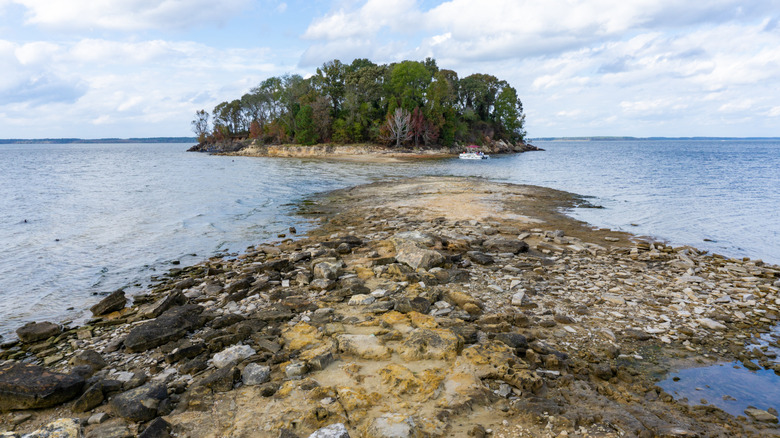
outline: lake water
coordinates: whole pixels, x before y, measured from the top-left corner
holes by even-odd
[[[595,225],[650,235],[677,245],[688,244],[730,256],[758,258],[780,264],[780,141],[621,141],[617,142],[537,142],[548,150],[479,161],[451,159],[409,163],[373,164],[310,160],[224,157],[185,152],[189,144],[159,144],[0,145],[0,335],[13,339],[13,330],[30,320],[62,321],[86,316],[85,310],[101,298],[95,295],[123,287],[131,293],[149,282],[150,277],[171,269],[173,260],[190,265],[216,254],[240,251],[249,245],[273,238],[293,225],[303,232],[308,225],[304,219],[291,215],[295,202],[316,193],[382,179],[424,175],[472,175],[508,182],[540,185],[594,197],[591,201],[606,208],[575,210],[572,215]]]

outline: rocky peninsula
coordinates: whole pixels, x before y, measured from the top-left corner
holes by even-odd
[[[39,322],[20,329],[21,342],[4,344],[0,353],[0,427],[2,437],[375,437],[761,437],[779,434],[776,410],[751,409],[737,418],[711,405],[691,406],[663,391],[657,384],[666,372],[682,365],[740,361],[753,367],[777,367],[763,349],[751,347],[759,334],[768,332],[779,319],[780,268],[757,260],[733,259],[604,229],[594,229],[563,214],[562,210],[587,203],[576,195],[544,188],[497,183],[471,178],[426,177],[369,184],[322,195],[304,203],[300,211],[320,224],[306,235],[258,244],[232,258],[213,258],[195,266],[172,270],[168,277],[127,305],[124,292],[116,291],[92,308],[95,317],[80,328]]]

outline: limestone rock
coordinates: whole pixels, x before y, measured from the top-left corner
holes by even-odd
[[[15,363],[8,365],[0,366],[0,411],[24,409],[36,409],[54,406],[77,397],[81,392],[85,382],[83,378],[75,375],[68,375],[50,371],[42,367],[20,363]]]
[[[701,325],[706,328],[714,330],[727,330],[727,326],[719,322],[709,318],[703,318],[695,320]]]
[[[315,279],[336,280],[339,276],[341,272],[342,264],[341,262],[335,262],[323,261],[315,265],[313,269],[313,274]]]
[[[421,247],[411,243],[401,243],[396,246],[397,251],[396,260],[400,263],[406,264],[414,269],[423,269],[428,270],[434,267],[439,266],[444,262],[444,258],[439,252]]]
[[[529,246],[525,241],[514,239],[507,239],[498,237],[494,237],[483,242],[483,246],[490,251],[504,253],[513,253],[515,254],[528,251]]]
[[[213,365],[218,368],[224,367],[233,362],[238,362],[257,353],[254,349],[246,345],[235,345],[230,347],[229,347],[218,353],[214,354],[212,361]]]
[[[90,310],[94,316],[99,316],[120,310],[126,306],[126,299],[125,292],[121,289],[119,289],[104,298],[99,302],[91,307]]]
[[[97,371],[103,369],[107,364],[107,363],[100,354],[93,350],[83,350],[79,351],[70,359],[69,364],[73,366],[78,366],[87,365],[91,367],[93,371]]]
[[[167,397],[167,390],[165,385],[160,383],[150,383],[120,394],[114,397],[110,403],[116,415],[131,421],[138,422],[145,422],[151,420],[157,416],[157,408],[160,402]]]
[[[60,326],[51,322],[29,322],[15,331],[21,342],[26,343],[31,343],[46,339],[50,337],[60,334],[62,330]]]
[[[351,438],[347,430],[345,425],[342,423],[336,423],[319,429],[311,434],[308,438]]]
[[[767,411],[751,407],[748,407],[744,412],[756,421],[774,423],[778,423],[778,419],[777,416],[771,414]]]
[[[200,314],[203,309],[201,306],[191,304],[173,308],[165,312],[156,319],[141,325],[131,330],[124,341],[125,346],[129,352],[142,352],[178,339],[185,335],[188,331],[201,325]]]
[[[246,366],[242,372],[242,380],[245,385],[259,385],[268,382],[270,379],[271,370],[269,366],[266,366],[255,363],[251,363]]]
[[[97,383],[89,387],[74,403],[72,410],[75,412],[86,412],[100,405],[104,401],[104,397],[101,384]]]

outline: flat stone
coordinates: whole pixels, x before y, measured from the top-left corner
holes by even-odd
[[[461,339],[450,330],[442,329],[414,329],[410,334],[406,341],[396,348],[397,353],[405,360],[443,359],[450,360],[455,358],[463,347]]]
[[[143,431],[142,433],[138,435],[138,438],[166,438],[170,437],[170,432],[172,427],[171,424],[166,421],[162,418],[158,417],[151,422]]]
[[[99,316],[123,309],[126,304],[126,299],[125,292],[120,289],[105,297],[99,302],[91,307],[90,310],[94,316]]]
[[[719,322],[709,318],[703,318],[695,320],[701,325],[706,328],[714,330],[727,330],[727,326]]]
[[[97,383],[89,387],[74,403],[72,407],[73,412],[86,412],[100,405],[104,400],[104,396],[101,383]]]
[[[110,403],[114,411],[115,415],[134,422],[145,422],[151,420],[157,416],[157,409],[159,402],[168,397],[166,386],[160,383],[149,383],[145,385],[117,395],[112,399]]]
[[[93,371],[97,371],[103,369],[107,364],[107,363],[100,354],[93,350],[81,350],[74,354],[74,355],[69,361],[69,365],[76,366],[87,365],[91,367]]]
[[[353,306],[363,305],[367,305],[371,304],[376,301],[375,297],[371,295],[360,294],[358,295],[354,295],[348,300],[348,305]]]
[[[15,331],[20,341],[24,343],[31,343],[46,339],[60,334],[62,330],[60,326],[51,322],[29,322]]]
[[[221,368],[233,362],[238,362],[255,354],[256,352],[252,347],[245,345],[236,345],[229,347],[218,353],[214,354],[212,361],[213,365],[218,368]]]
[[[529,245],[524,241],[517,239],[508,239],[497,237],[489,238],[483,243],[483,247],[492,252],[509,253],[515,254],[528,251]]]
[[[175,307],[165,312],[156,319],[146,323],[131,330],[124,341],[125,346],[129,352],[142,352],[178,339],[182,337],[190,330],[202,325],[200,314],[203,309],[201,306],[190,304],[182,306]]]
[[[109,419],[109,415],[107,413],[103,412],[99,412],[90,416],[87,422],[87,423],[91,425],[103,423]]]
[[[441,265],[444,261],[444,257],[437,251],[424,248],[412,243],[399,243],[396,247],[397,252],[396,259],[399,263],[403,263],[415,269],[422,269],[427,270]]]
[[[80,394],[85,382],[82,377],[75,375],[68,375],[50,371],[42,367],[20,363],[15,363],[8,365],[0,366],[0,411],[27,409],[37,409],[55,406],[76,397]]]
[[[778,423],[778,419],[777,416],[773,415],[767,411],[755,408],[748,407],[744,412],[756,421],[774,423]]]
[[[375,438],[406,438],[416,436],[418,431],[413,417],[396,413],[389,413],[376,418],[372,421],[368,428],[368,436]]]

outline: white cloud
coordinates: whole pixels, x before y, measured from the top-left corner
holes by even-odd
[[[126,31],[145,29],[184,28],[205,23],[221,23],[235,15],[249,4],[248,0],[223,0],[216,4],[210,0],[74,0],[62,1],[40,0],[10,0],[27,8],[26,23],[61,29],[102,29]]]

